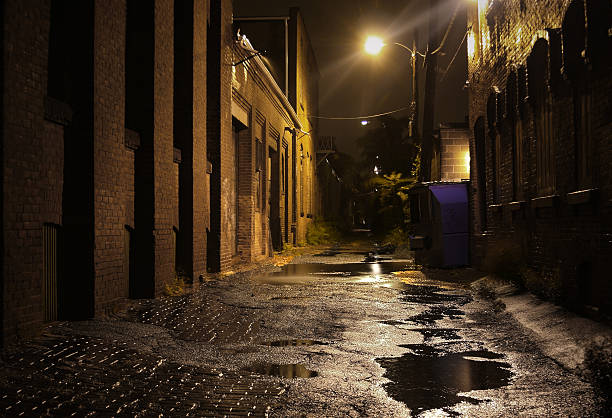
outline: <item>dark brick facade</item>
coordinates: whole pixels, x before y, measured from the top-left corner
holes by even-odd
[[[289,93],[287,97],[261,59],[252,55],[249,49],[258,49],[257,39],[237,43],[233,33],[229,12],[222,8],[219,38],[222,52],[229,51],[230,55],[221,55],[221,68],[217,70],[218,62],[213,60],[215,69],[209,71],[209,78],[214,70],[221,79],[218,105],[214,106],[209,101],[209,158],[214,166],[211,181],[211,194],[215,190],[218,195],[210,199],[219,207],[211,208],[211,234],[219,238],[218,253],[208,259],[211,269],[228,270],[236,263],[254,261],[271,255],[273,248],[279,249],[283,243],[295,244],[305,241],[307,225],[313,220],[315,211],[315,152],[316,130],[306,116],[318,113],[317,66],[299,10],[293,9],[287,18],[289,61]],[[221,127],[212,127],[218,123],[214,112],[221,108],[221,115],[230,112],[231,118],[221,117]],[[214,246],[209,245],[209,255],[215,252]]]
[[[516,262],[534,270],[540,278],[540,290],[573,306],[589,306],[610,312],[612,291],[607,265],[612,255],[612,173],[610,161],[612,157],[612,79],[610,69],[610,1],[522,1],[480,1],[474,5],[469,17],[468,56],[471,137],[470,142],[471,163],[472,261],[477,267],[506,251],[521,257]]]
[[[295,201],[314,202],[314,130],[305,116],[316,111],[316,85],[302,79],[311,75],[295,72],[299,112],[263,72],[263,64],[250,61],[243,66],[231,66],[242,54],[232,29],[232,2],[228,0],[112,0],[108,1],[8,0],[1,4],[2,95],[0,100],[2,136],[2,222],[1,341],[36,333],[47,320],[88,318],[105,313],[124,298],[158,297],[177,273],[196,279],[208,271],[230,270],[234,264],[270,255],[273,244],[302,241],[315,212],[306,203],[302,216]],[[257,124],[263,128],[258,132],[262,145],[257,148],[254,135]],[[300,29],[295,33],[306,33],[296,11],[292,12]],[[256,149],[262,152],[257,166]]]
[[[204,274],[208,199],[192,199],[189,210],[179,216],[178,167],[174,160],[174,1],[158,0],[154,3],[135,0],[73,2],[51,1],[8,1],[2,3],[2,82],[2,130],[3,240],[8,243],[3,249],[2,312],[2,341],[35,333],[45,320],[83,318],[103,313],[124,297],[159,296],[177,268],[174,230],[179,230],[181,217],[191,216],[191,256],[185,269],[190,276]],[[187,170],[195,171],[188,186],[199,196],[207,196],[205,148],[206,62],[206,2],[194,0],[188,13],[192,18],[189,59],[192,66],[191,94],[183,102],[192,112],[192,135],[180,145],[189,145]]]

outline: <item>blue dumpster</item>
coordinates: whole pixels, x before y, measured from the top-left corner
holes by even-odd
[[[434,267],[451,267],[468,265],[469,249],[469,235],[468,182],[438,182],[434,183],[424,183],[412,189],[410,195],[411,220],[413,233],[410,240],[411,249],[415,250],[415,261],[420,264],[428,265]]]

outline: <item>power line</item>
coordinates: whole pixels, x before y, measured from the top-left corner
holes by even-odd
[[[448,72],[459,52],[461,48],[461,47],[465,41],[470,29],[467,29],[465,33],[462,40],[458,46],[453,56],[446,69],[441,77],[441,82],[445,78]]]
[[[443,47],[447,39],[451,29],[454,24],[461,2],[457,2],[453,15],[450,21],[443,38],[440,44],[431,54],[435,54],[439,52]]]
[[[410,107],[404,107],[390,111],[377,114],[363,116],[347,117],[341,117],[319,116],[309,116],[317,119],[332,120],[361,120],[374,118],[387,115],[396,113],[410,109]]]

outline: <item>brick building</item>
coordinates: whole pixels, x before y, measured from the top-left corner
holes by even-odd
[[[440,128],[437,131],[433,148],[432,175],[432,181],[457,182],[469,179],[469,165],[470,161],[469,148],[469,141],[470,133],[465,123],[447,123],[440,124]]]
[[[476,266],[511,254],[540,278],[533,283],[542,294],[554,297],[572,306],[610,312],[612,291],[608,263],[612,256],[612,147],[611,5],[608,0],[564,0],[550,1],[520,0],[478,0],[469,12],[468,53],[471,173],[472,261]]]
[[[265,218],[252,221],[259,238],[243,234],[244,215],[256,201],[255,186],[235,179],[256,179],[253,172],[242,175],[245,164],[256,164],[235,150],[236,138],[241,138],[239,116],[232,111],[246,90],[256,91],[252,129],[261,114],[265,120],[263,158],[260,190],[263,205],[270,197],[271,167],[289,167],[270,152],[277,138],[279,155],[285,138],[290,151],[283,156],[294,162],[293,143],[307,155],[313,140],[300,138],[300,131],[313,129],[277,91],[278,87],[251,60],[248,65],[251,79],[241,88],[231,79],[246,67],[232,66],[243,52],[234,40],[231,0],[112,0],[108,1],[6,0],[0,6],[0,79],[2,90],[0,97],[2,214],[0,306],[1,341],[35,333],[45,321],[94,317],[104,312],[123,299],[159,296],[178,271],[192,278],[230,267],[253,253],[269,254],[270,222]],[[295,183],[313,194],[312,175],[307,167],[304,174],[291,177],[284,194],[294,196]],[[266,202],[264,214],[274,220],[279,209]],[[297,221],[296,239],[304,235],[305,222]],[[282,210],[293,211],[296,199],[290,200]],[[233,257],[237,247],[245,252],[242,258]]]

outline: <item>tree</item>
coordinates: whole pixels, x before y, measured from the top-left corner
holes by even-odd
[[[378,118],[375,122],[375,126],[367,131],[365,135],[358,139],[358,143],[362,150],[362,157],[363,195],[368,196],[368,219],[370,227],[377,232],[384,233],[396,228],[404,228],[409,209],[407,202],[407,192],[417,181],[419,167],[420,149],[420,142],[418,138],[410,138],[408,134],[409,118],[396,119],[389,116]]]

